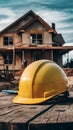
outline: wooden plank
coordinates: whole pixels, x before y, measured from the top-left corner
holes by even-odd
[[[6,93],[0,93],[0,125],[1,123],[0,128],[0,130],[4,130],[6,127],[6,130],[23,130],[27,129],[26,130],[28,129],[28,125],[30,121],[37,117],[38,113],[39,115],[42,110],[44,113],[44,110],[47,111],[48,107],[52,106],[50,104],[48,105],[43,106],[45,105],[27,105],[15,104],[12,102],[12,98],[13,99],[15,95],[11,95]]]
[[[52,108],[44,113],[38,117],[34,119],[34,120],[29,123],[29,130],[64,130],[62,129],[66,130],[69,129],[73,129],[73,97],[69,97],[67,100],[60,102]],[[71,93],[71,96],[73,96],[73,93]]]
[[[63,130],[64,127],[66,130],[68,126],[70,130],[71,126],[73,129],[73,97],[70,97],[66,100],[59,100],[55,106],[55,100],[50,101],[45,103],[47,104],[37,105],[28,105],[14,104],[12,101],[12,99],[16,96],[11,94],[1,92],[0,95],[0,130],[31,130],[46,130],[50,129],[51,130],[56,129]],[[71,93],[71,96],[73,96],[73,93]]]

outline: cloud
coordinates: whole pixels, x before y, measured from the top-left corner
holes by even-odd
[[[43,1],[39,0],[1,0],[0,3],[0,29],[4,28],[7,25],[14,21],[18,18],[23,15],[30,10],[32,10],[39,15],[47,22],[51,25],[51,24],[53,21],[56,25],[56,31],[57,29],[58,33],[62,33],[64,38],[66,42],[73,42],[73,37],[72,35],[73,31],[72,26],[73,28],[73,1],[67,0],[66,1],[62,0],[57,0],[59,1],[53,0],[41,0]]]
[[[44,0],[47,1],[44,5],[46,7],[44,8],[51,9],[52,8],[54,10],[63,11],[64,13],[65,9],[67,11],[69,9],[73,9],[73,1],[68,0],[64,1],[66,0],[57,0],[59,1],[53,0],[49,0],[49,1],[48,3],[48,0]],[[50,2],[50,5],[49,3]]]
[[[0,20],[8,18],[8,16],[4,15],[1,14],[0,16]]]
[[[0,15],[4,15],[11,16],[9,17],[15,16],[15,15],[11,9],[9,8],[0,8]]]
[[[73,47],[73,1],[71,0],[57,0],[59,1],[55,0],[41,0],[43,1],[39,0],[0,0],[0,30],[1,30],[10,24],[18,18],[25,14],[26,13],[30,10],[32,10],[36,13],[41,17],[50,25],[53,23],[57,24],[56,25],[56,28],[57,32],[62,34],[66,42],[66,45],[72,45]],[[72,51],[69,53],[70,57],[73,57],[73,51]]]
[[[9,8],[0,8],[0,30],[4,28],[6,26],[13,21],[14,21],[14,20],[16,16],[16,14]]]

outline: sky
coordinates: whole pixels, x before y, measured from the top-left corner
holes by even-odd
[[[0,30],[1,30],[12,23],[13,22],[26,13],[30,10],[32,10],[41,17],[50,25],[53,23],[57,24],[56,25],[56,30],[57,32],[62,34],[66,43],[66,45],[72,45],[73,47],[73,0],[0,0]]]

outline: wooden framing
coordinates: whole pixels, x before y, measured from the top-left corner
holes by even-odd
[[[62,46],[65,42],[61,34],[58,34],[54,28],[52,27],[47,23],[39,16],[32,11],[30,11],[28,12],[17,20],[0,32],[0,54],[3,58],[3,53],[7,52],[11,52],[13,56],[13,61],[12,65],[7,65],[9,66],[9,70],[13,72],[13,76],[16,70],[21,70],[22,68],[23,63],[24,65],[24,60],[26,60],[28,61],[27,64],[28,65],[36,59],[41,59],[45,58],[46,59],[50,59],[56,61],[59,65],[59,59],[62,66],[62,61],[60,60],[63,54],[67,53],[68,51],[73,50],[73,46]],[[32,33],[35,34],[42,34],[42,43],[40,46],[38,43],[34,44],[31,44],[31,42],[30,37]],[[12,36],[13,38],[13,45],[11,45],[5,46],[3,43],[3,37],[5,36]],[[44,54],[42,56],[38,55],[40,54]],[[36,55],[37,58],[35,58],[35,53]],[[0,63],[3,64],[4,66],[4,63]],[[1,71],[1,66],[0,69]]]

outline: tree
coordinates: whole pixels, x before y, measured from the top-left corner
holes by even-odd
[[[73,68],[73,59],[71,57],[70,61],[69,61],[63,65],[64,68],[68,68],[69,66],[69,68]]]

